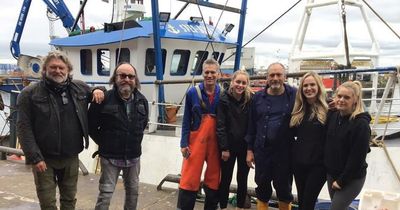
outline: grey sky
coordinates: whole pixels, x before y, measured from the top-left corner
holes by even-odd
[[[264,66],[271,62],[279,60],[286,63],[291,44],[300,21],[306,0],[302,2],[248,46],[256,48],[256,66]],[[341,34],[338,6],[333,6],[328,8],[314,10],[312,14],[304,48],[323,48],[328,50],[336,46],[340,42]],[[21,50],[23,54],[34,55],[44,54],[50,49],[47,44],[49,40],[48,23],[45,4],[40,0],[33,0],[21,42]],[[295,0],[281,0],[277,1],[265,0],[248,0],[244,42],[246,42],[297,1]],[[9,49],[9,43],[12,37],[23,0],[0,0],[0,24],[2,28],[0,39],[0,62],[4,62],[12,59]],[[375,35],[381,47],[380,65],[399,65],[400,55],[400,40],[386,28],[369,9],[365,7]],[[359,10],[347,7],[349,39],[353,47],[370,47],[370,43],[367,31],[362,22]],[[400,7],[399,0],[366,0],[399,34],[400,32]],[[98,0],[88,0],[85,13],[86,19],[86,26],[102,27],[102,23],[111,21],[111,5]],[[177,1],[161,0],[160,5],[160,11],[170,11],[174,15],[184,3]],[[235,30],[231,32],[230,36],[236,37],[239,16],[225,11],[219,25],[221,27],[227,23],[232,23],[236,24]],[[219,10],[201,8],[206,21],[211,16],[215,24],[220,14]],[[200,16],[197,6],[191,5],[179,18],[187,18],[191,16]],[[79,0],[64,0],[74,16],[78,12],[79,6]],[[65,32],[60,21],[55,22],[56,34],[60,36],[66,36]],[[241,2],[237,0],[231,0],[227,5],[239,8]],[[144,0],[148,12],[145,16],[150,16],[150,0]],[[216,3],[225,4],[226,0],[209,0]]]

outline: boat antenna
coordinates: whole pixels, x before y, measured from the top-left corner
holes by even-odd
[[[121,38],[120,38],[118,50],[117,60],[118,64],[120,61],[120,57],[122,45],[124,33],[126,18],[127,11],[128,7],[128,0],[125,0],[125,4],[126,4],[124,12],[124,16],[122,24],[121,34]]]
[[[212,37],[209,32],[208,29],[208,28],[204,19],[204,17],[201,9],[199,4],[197,4],[202,20],[203,23],[207,34],[208,39],[212,39]],[[211,47],[213,52],[215,52],[215,50],[212,42],[208,42],[211,43]]]
[[[112,5],[113,3],[112,10],[111,19],[111,23],[113,23],[114,12],[115,6],[115,1],[117,0],[113,0]]]
[[[375,15],[390,29],[397,37],[398,38],[400,39],[400,35],[384,20],[369,4],[364,0],[362,0]]]
[[[244,48],[246,46],[255,39],[262,34],[266,30],[274,24],[285,15],[296,6],[303,0],[299,0],[288,9],[277,18],[273,21],[267,26],[254,36],[241,47]],[[221,62],[223,63],[233,56],[234,54],[235,56],[235,51]]]

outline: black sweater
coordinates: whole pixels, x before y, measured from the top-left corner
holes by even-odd
[[[242,105],[244,101],[243,97],[239,102],[225,90],[221,95],[217,111],[217,133],[219,148],[222,152],[228,150],[242,153],[247,151],[247,144],[244,138],[246,134],[247,129],[248,119],[249,102],[243,107]]]
[[[328,116],[327,129],[327,137],[325,147],[325,154],[324,163],[328,172],[341,187],[343,187],[352,180],[366,176],[366,170],[367,166],[366,159],[366,155],[370,150],[369,143],[371,132],[369,124],[371,119],[370,115],[366,112],[358,114],[353,120],[348,119],[351,116],[340,116],[339,111],[330,113]]]
[[[323,153],[325,141],[326,131],[326,126],[319,122],[315,116],[312,120],[308,120],[312,111],[307,110],[303,119],[299,126],[295,128],[297,138],[292,145],[292,155],[293,164],[298,165],[298,164],[310,166],[315,165],[323,165]]]

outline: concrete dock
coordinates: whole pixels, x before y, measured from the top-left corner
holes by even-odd
[[[40,209],[38,200],[36,195],[33,177],[30,166],[25,165],[23,161],[3,160],[0,163],[0,210],[23,210]],[[147,210],[161,210],[176,209],[177,195],[177,190],[175,189],[162,187],[164,189],[157,191],[156,186],[142,183],[140,185],[140,191],[138,209]],[[81,210],[87,210],[94,209],[94,207],[98,193],[98,185],[99,175],[91,174],[84,176],[80,174],[78,183],[77,204],[76,209]],[[110,208],[110,210],[122,210],[124,201],[124,192],[122,180],[120,180],[117,185],[115,190]],[[196,210],[203,209],[203,204],[200,202],[196,202]],[[232,205],[227,209],[235,209]],[[255,205],[253,204],[251,209],[255,209]]]

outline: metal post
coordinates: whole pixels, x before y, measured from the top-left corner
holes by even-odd
[[[244,30],[246,13],[247,7],[247,0],[242,0],[242,3],[240,13],[240,20],[238,34],[236,50],[235,59],[234,71],[238,70],[240,67],[240,62],[242,47]]]
[[[152,14],[153,34],[153,38],[155,51],[156,69],[156,76],[157,80],[163,80],[163,65],[162,60],[161,45],[160,34],[159,13],[158,2],[157,0],[153,0],[151,1],[152,9]],[[165,101],[164,90],[164,86],[161,84],[158,89],[159,93],[158,98],[158,102],[160,103],[164,103]],[[159,114],[158,121],[163,123],[165,122],[164,115],[164,108],[161,104],[159,107]]]
[[[9,120],[10,128],[10,142],[9,146],[12,148],[16,148],[17,142],[16,128],[17,114],[16,104],[17,100],[18,92],[16,92],[12,91],[10,95],[10,122]]]
[[[394,72],[389,78],[389,79],[386,85],[384,92],[382,96],[379,104],[378,109],[375,115],[375,119],[373,125],[371,129],[373,130],[375,129],[381,115],[381,113],[385,104],[386,101],[389,93],[393,85],[396,80],[396,76],[397,76]]]

